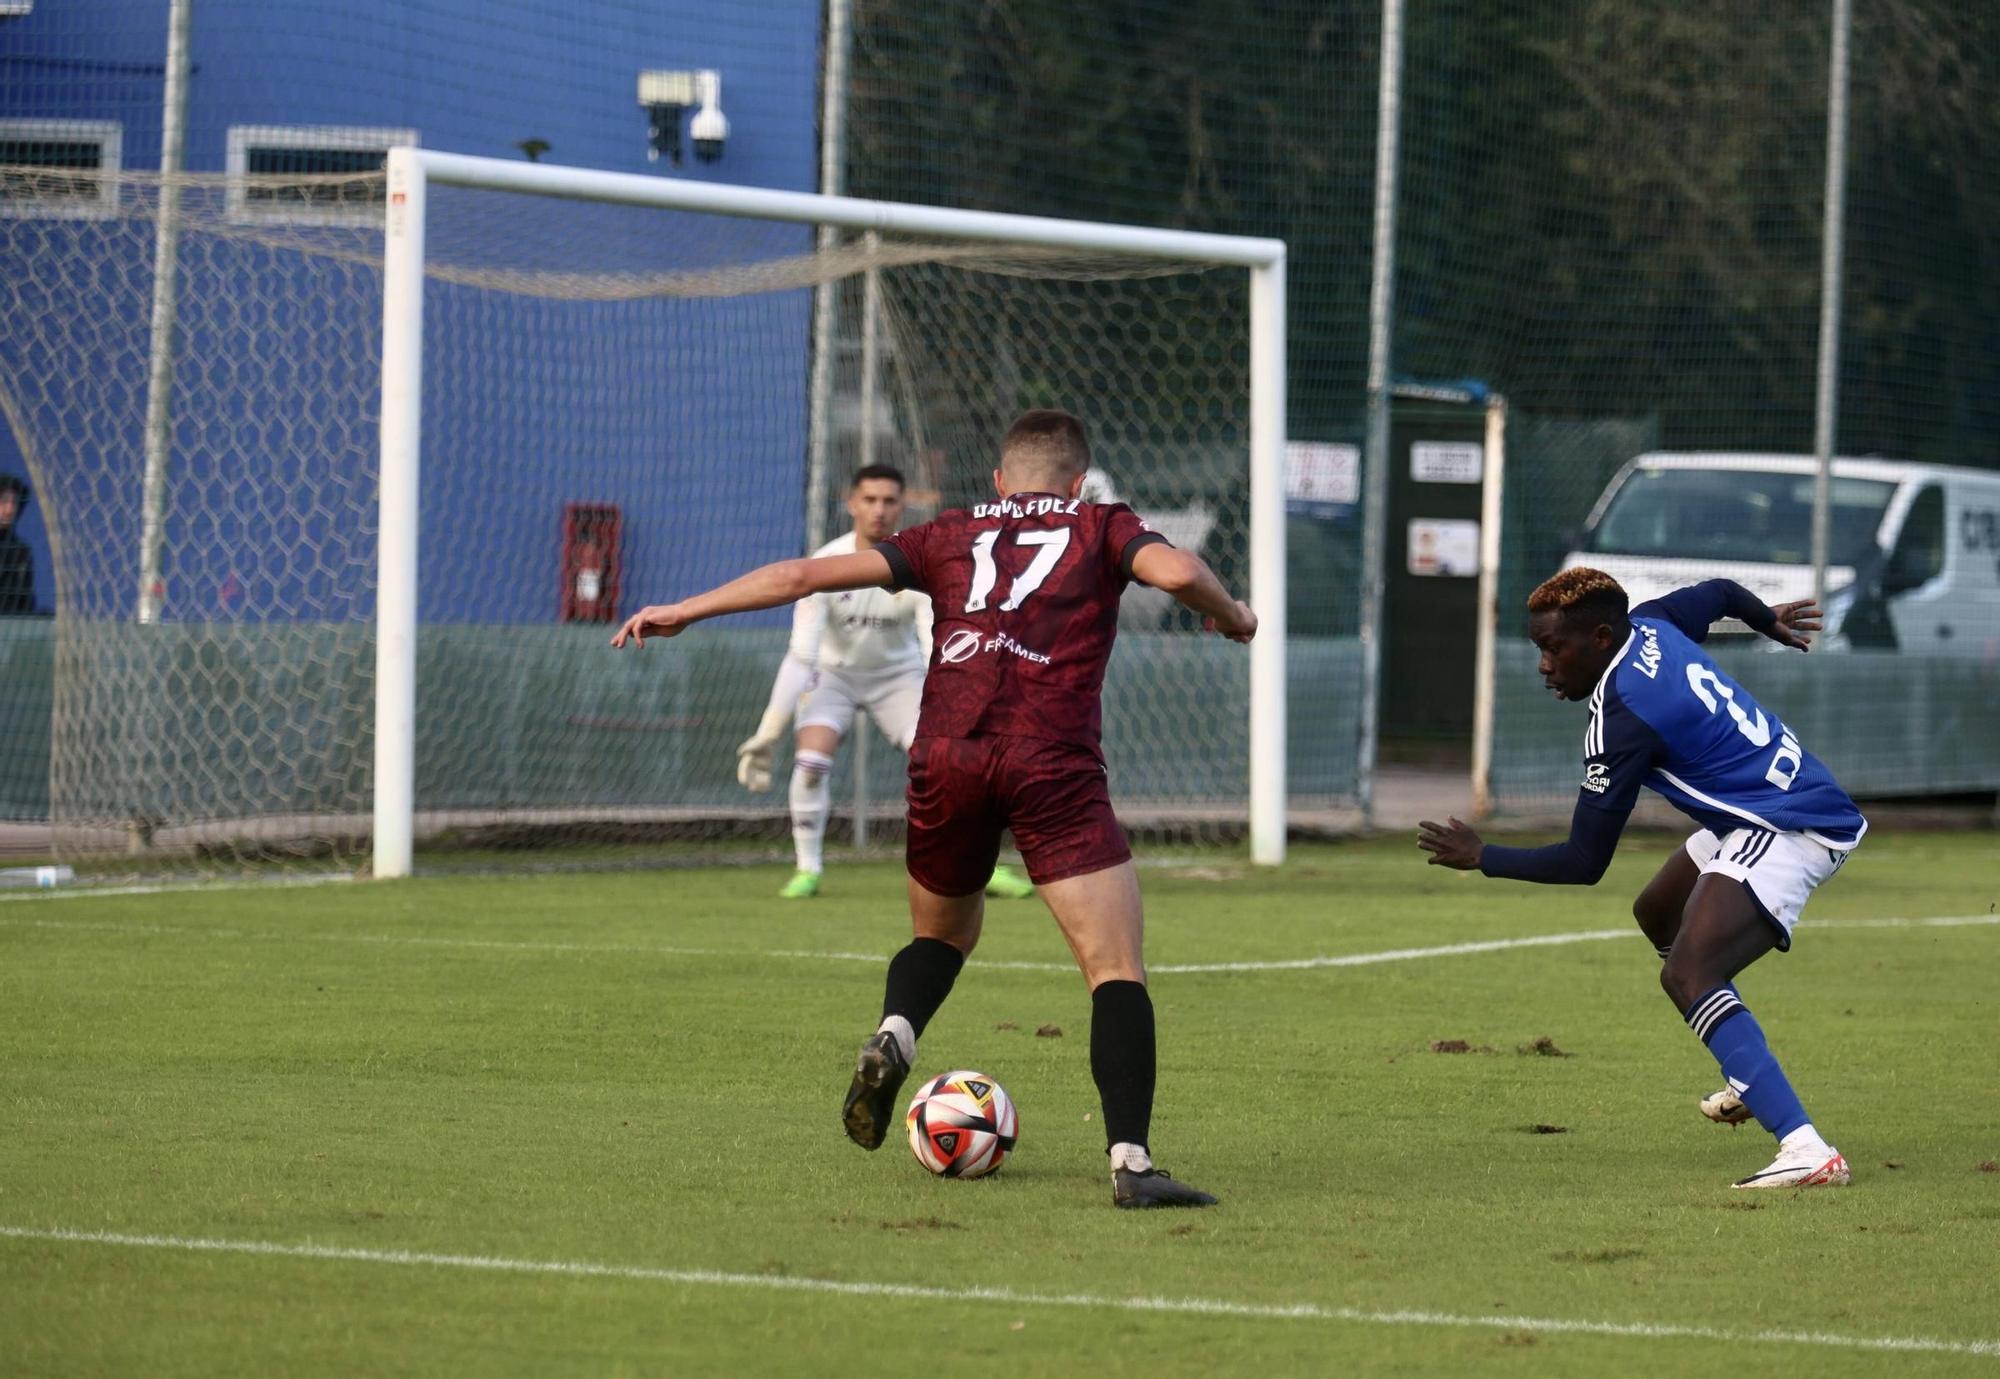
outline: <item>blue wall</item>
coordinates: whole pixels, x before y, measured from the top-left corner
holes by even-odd
[[[497,336],[531,320],[535,355],[493,365],[479,385],[448,391],[452,289],[434,287],[427,392],[424,617],[437,621],[549,621],[556,615],[559,516],[563,501],[618,501],[626,512],[625,606],[671,597],[762,560],[798,553],[801,542],[809,293],[710,303],[681,337],[608,309],[507,298],[481,306],[477,326]],[[410,127],[424,147],[512,159],[522,139],[546,141],[545,162],[800,190],[816,186],[818,0],[633,3],[472,0],[202,0],[195,9],[187,168],[221,172],[232,124]],[[226,409],[313,408],[309,381],[253,377],[205,402],[198,381],[177,390],[174,516],[168,529],[169,619],[370,618],[369,549],[372,456],[316,453],[308,426],[297,450],[215,462],[202,450]],[[0,23],[0,117],[119,121],[126,169],[156,168],[167,8],[163,0],[45,0],[26,18]],[[648,162],[645,115],[634,98],[640,68],[717,68],[731,136],[718,164]],[[543,248],[541,266],[660,268],[712,262],[717,236],[633,231],[612,211],[549,230],[539,246],[527,215],[504,252]],[[126,457],[109,489],[65,495],[65,482],[96,463],[45,456],[54,509],[109,549],[137,551],[139,377],[105,389],[128,404],[108,441]],[[125,310],[106,348],[126,374],[143,358],[144,311]],[[802,252],[810,242],[803,227],[757,227],[735,252]],[[20,533],[37,549],[39,599],[53,605],[52,569],[38,502]],[[623,371],[629,383],[584,407],[549,380],[606,378]],[[755,321],[759,357],[730,356],[714,346],[743,320]],[[247,254],[231,280],[242,291],[286,265]],[[26,471],[12,435],[0,429],[0,471]],[[335,499],[291,511],[286,494],[303,484]],[[0,338],[0,367],[21,367],[21,342]],[[579,263],[568,239],[590,240],[599,263]],[[91,359],[40,360],[40,366],[88,371]],[[352,378],[324,380],[328,388],[368,387]],[[190,357],[207,326],[190,323]]]
[[[812,0],[725,0],[721,3],[510,0],[202,0],[195,6],[187,167],[221,171],[230,124],[328,124],[414,127],[427,147],[513,159],[517,140],[538,136],[552,145],[545,161],[621,171],[648,171],[644,118],[634,94],[640,68],[717,68],[732,129],[724,160],[714,166],[687,162],[675,175],[801,190],[816,184],[815,114],[820,6]],[[157,167],[167,5],[164,0],[41,0],[29,16],[0,24],[0,117],[111,119],[124,123],[127,167]]]

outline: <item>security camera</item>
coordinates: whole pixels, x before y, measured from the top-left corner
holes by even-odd
[[[729,129],[728,121],[718,109],[704,108],[697,111],[691,120],[690,131],[694,151],[698,159],[705,162],[715,162],[722,156]]]
[[[713,70],[700,70],[695,75],[695,85],[698,107],[690,122],[689,132],[696,157],[703,162],[714,162],[721,158],[729,132],[729,122],[720,109],[720,74]]]

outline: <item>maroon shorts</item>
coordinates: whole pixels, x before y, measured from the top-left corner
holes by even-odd
[[[909,753],[907,865],[910,876],[933,894],[962,897],[983,890],[996,862],[1002,830],[1011,828],[1031,879],[1040,885],[1112,867],[1131,859],[1130,848],[1110,806],[1105,769],[1089,750],[1072,744],[1023,737],[983,736],[963,739],[931,737],[917,739]]]

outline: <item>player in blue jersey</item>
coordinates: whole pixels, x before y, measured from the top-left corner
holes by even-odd
[[[1805,652],[1820,623],[1811,600],[1768,607],[1733,580],[1712,580],[1630,608],[1623,587],[1602,571],[1574,567],[1542,583],[1529,598],[1529,635],[1541,652],[1539,673],[1558,698],[1589,703],[1581,787],[1569,839],[1544,848],[1520,849],[1489,845],[1460,820],[1421,823],[1419,842],[1432,863],[1493,876],[1556,884],[1593,884],[1602,877],[1642,785],[1656,790],[1701,826],[1658,872],[1633,905],[1636,919],[1663,959],[1661,985],[1722,1067],[1727,1086],[1700,1104],[1708,1118],[1731,1125],[1753,1116],[1780,1141],[1775,1162],[1735,1184],[1738,1188],[1843,1185],[1851,1178],[1845,1159],[1819,1135],[1732,982],[1740,971],[1772,949],[1787,950],[1801,910],[1814,889],[1839,869],[1868,827],[1855,803],[1783,724],[1699,649],[1713,622],[1732,615],[1780,644]]]

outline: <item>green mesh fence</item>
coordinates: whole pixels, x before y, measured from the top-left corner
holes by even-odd
[[[1518,636],[1521,598],[1573,552],[1600,559],[1588,521],[1608,483],[1642,453],[1806,453],[1812,448],[1829,39],[1825,7],[1440,0],[1408,9],[1394,370],[1408,379],[1477,379],[1511,399],[1500,599],[1503,636]],[[1362,437],[1380,13],[1376,0],[1241,6],[1161,0],[861,0],[854,6],[846,189],[861,196],[1283,237],[1290,246],[1290,435],[1297,441],[1355,445]],[[1941,0],[1857,0],[1838,434],[1842,454],[1992,469],[2000,447],[2000,150],[2000,8]],[[1934,521],[1919,483],[1886,503],[1871,540],[1851,554],[1844,657],[1746,658],[1741,672],[1858,791],[1990,788],[2000,617],[1984,587],[1949,582],[1996,563],[1980,500],[1940,489]],[[1291,776],[1297,805],[1352,797],[1360,512],[1335,502],[1300,506],[1290,524],[1292,662],[1312,669],[1292,702]],[[1549,706],[1522,679],[1518,644],[1500,659],[1494,784],[1504,807],[1566,798],[1579,725],[1547,738]],[[53,654],[26,625],[2,643],[0,807],[29,818],[47,793],[34,705],[50,703]],[[1771,553],[1796,554],[1796,491],[1754,486],[1725,493],[1713,517],[1678,501],[1652,505],[1700,532],[1757,536]],[[1916,647],[1909,592],[1924,589],[1952,611],[1950,648]],[[1464,691],[1470,656],[1454,653],[1384,692]],[[1449,437],[1409,417],[1389,462],[1408,477],[1410,444]],[[1676,558],[1658,569],[1662,580],[1703,577],[1715,562]],[[551,33],[545,60],[569,82],[579,68]],[[262,8],[257,23],[326,13],[285,3]],[[1963,743],[1945,772],[1933,743]],[[1384,513],[1392,533],[1425,510]],[[641,19],[624,3],[604,11],[622,25]]]
[[[44,821],[49,817],[49,765],[51,710],[54,690],[54,647],[53,624],[42,619],[0,619],[0,707],[0,823]]]
[[[1541,808],[1573,798],[1582,722],[1542,694],[1523,632],[1525,595],[1565,563],[1591,563],[1618,576],[1636,601],[1703,578],[1735,577],[1771,601],[1810,595],[1812,474],[1805,461],[1694,460],[1689,454],[1808,456],[1813,446],[1827,129],[1828,12],[1816,7],[1641,6],[1598,0],[1570,7],[1471,2],[1411,7],[1408,32],[1396,347],[1397,371],[1424,378],[1479,378],[1509,398],[1492,786],[1500,808]],[[1995,18],[1944,5],[1860,4],[1853,34],[1850,194],[1838,429],[1840,452],[1950,465],[1993,465],[2000,425],[1993,281],[1971,269],[1999,249],[1994,107],[1969,96],[1994,55]],[[2000,492],[1917,471],[1842,467],[1833,486],[1832,636],[1811,659],[1763,657],[1724,631],[1721,655],[1856,792],[1915,794],[2000,786],[2000,714],[1992,713],[2000,648],[2000,585],[1982,533]],[[1607,512],[1599,500],[1636,456],[1670,456],[1636,470]]]
[[[1809,453],[1813,439],[1830,15],[1822,8],[1445,0],[1406,13],[1394,371],[1404,379],[1477,379],[1511,399],[1500,597],[1503,635],[1518,636],[1521,600],[1578,545],[1605,486],[1635,456],[1660,449]],[[1291,417],[1296,440],[1358,440],[1364,398],[1379,22],[1376,2],[1262,5],[1253,18],[1222,4],[863,0],[856,7],[848,182],[864,194],[1275,235],[1291,244]],[[2000,277],[1977,269],[2000,253],[2000,108],[1987,96],[2000,56],[2000,11],[1933,0],[1893,5],[1856,5],[1839,432],[1842,451],[1982,467],[2000,458]],[[1470,699],[1470,597],[1404,597],[1409,521],[1463,515],[1408,479],[1412,444],[1463,438],[1431,414],[1398,420],[1392,450],[1383,756],[1395,760],[1399,717],[1430,723],[1414,750],[1447,770],[1464,761],[1467,711],[1398,715],[1413,698]],[[1355,630],[1358,523],[1300,521],[1292,524],[1291,625],[1339,639]],[[1899,695],[1893,677],[1853,673],[1849,688],[1878,712],[1985,690],[1960,670],[2000,657],[2000,610],[1973,597],[1959,617],[1949,666],[1910,658],[1901,669],[1925,688]],[[1516,765],[1505,744],[1540,739],[1508,686],[1498,698],[1496,785],[1506,803],[1547,802],[1558,788]],[[1936,779],[1921,756],[1889,753],[1846,768],[1878,790],[1922,790]],[[1354,699],[1358,684],[1330,683],[1292,707],[1295,724]],[[1952,508],[1951,559],[1978,551],[1978,507]],[[1949,719],[1984,744],[2000,714]],[[1830,657],[1800,673],[1842,679]],[[1715,573],[1697,562],[1667,579]],[[1561,748],[1565,795],[1573,742]]]

